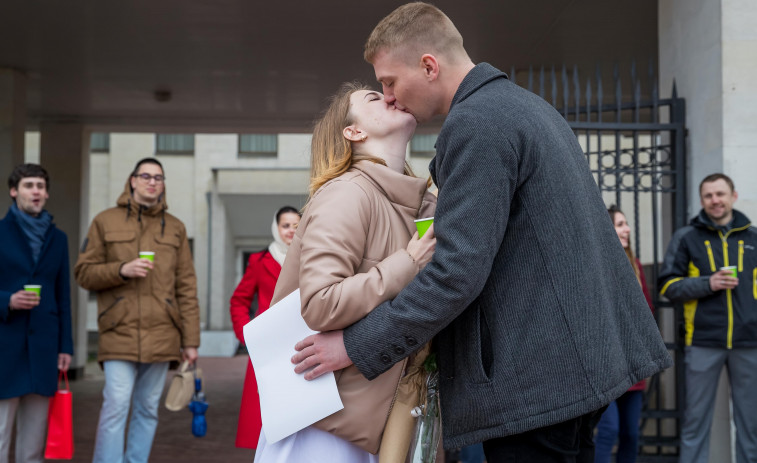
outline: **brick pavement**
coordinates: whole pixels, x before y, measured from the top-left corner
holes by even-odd
[[[208,357],[200,358],[199,364],[203,372],[203,386],[209,405],[207,414],[208,432],[204,438],[196,438],[191,433],[191,415],[190,411],[170,412],[162,406],[165,396],[164,390],[159,413],[159,423],[150,459],[151,463],[187,462],[192,463],[229,462],[252,462],[254,455],[253,450],[236,448],[234,444],[239,409],[247,359],[247,355],[238,355],[232,358]],[[86,369],[84,379],[70,383],[74,401],[74,417],[75,463],[91,462],[94,446],[95,434],[102,398],[103,376],[97,363],[91,363]],[[168,378],[172,376],[173,372],[169,371]]]
[[[208,432],[204,438],[196,438],[191,433],[191,411],[169,412],[163,405],[168,382],[174,372],[169,371],[159,413],[159,422],[150,458],[150,463],[163,463],[184,462],[188,463],[245,462],[252,463],[254,456],[254,450],[236,448],[234,444],[238,415],[247,360],[247,354],[230,357],[203,357],[198,361],[204,376],[203,385],[209,405],[207,414]],[[73,399],[75,454],[72,463],[88,463],[92,460],[97,422],[102,401],[103,375],[99,365],[94,362],[87,365],[83,379],[70,383]],[[13,448],[11,448],[11,461],[13,461]],[[448,462],[457,460],[447,458]]]

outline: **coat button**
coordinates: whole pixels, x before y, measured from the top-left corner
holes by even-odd
[[[405,352],[404,348],[401,347],[396,345],[392,345],[393,349],[396,354],[404,354]]]
[[[406,336],[405,339],[407,345],[410,346],[414,346],[417,344],[417,340],[414,337]]]
[[[380,357],[380,359],[383,363],[387,364],[391,363],[391,358],[390,356],[386,354],[382,354]]]

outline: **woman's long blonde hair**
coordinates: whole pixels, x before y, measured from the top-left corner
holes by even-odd
[[[641,283],[641,279],[640,274],[642,270],[638,266],[636,257],[631,248],[630,237],[628,246],[624,248],[626,255],[634,271],[634,273],[640,285]],[[615,217],[618,213],[623,214],[623,213],[617,206],[613,204],[607,209],[614,226],[615,222]]]
[[[358,82],[347,82],[342,84],[337,92],[331,97],[329,106],[314,126],[311,144],[311,163],[309,193],[309,199],[324,184],[348,171],[356,162],[366,160],[386,166],[385,160],[373,156],[353,153],[351,142],[343,136],[343,130],[355,121],[350,113],[350,97],[354,92],[364,90],[371,90],[371,88]],[[415,176],[406,161],[404,173],[411,176]]]

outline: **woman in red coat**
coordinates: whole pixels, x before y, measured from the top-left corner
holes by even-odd
[[[272,224],[273,241],[266,250],[251,255],[244,275],[230,299],[230,314],[235,333],[240,342],[244,344],[243,327],[252,319],[251,308],[252,301],[256,292],[258,297],[258,315],[268,309],[288,248],[291,243],[300,219],[299,212],[294,207],[286,206],[277,211]],[[257,384],[253,368],[248,358],[248,363],[240,411],[236,441],[236,447],[256,449],[262,425]]]
[[[638,454],[639,426],[641,412],[646,381],[643,379],[633,386],[620,397],[610,403],[599,421],[595,438],[595,454],[594,463],[610,463],[612,450],[617,440],[616,463],[634,463]],[[612,205],[607,209],[619,239],[626,252],[630,264],[633,269],[650,309],[654,312],[651,297],[648,290],[641,262],[632,252],[630,242],[630,228],[622,211],[616,205]]]

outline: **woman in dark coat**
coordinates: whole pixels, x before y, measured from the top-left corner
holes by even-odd
[[[273,241],[266,250],[251,255],[244,275],[230,299],[230,314],[235,333],[240,342],[244,344],[243,328],[251,319],[253,315],[259,315],[268,309],[282,265],[300,219],[298,210],[289,206],[283,206],[275,215],[272,226]],[[248,363],[241,405],[236,440],[236,447],[255,449],[258,441],[262,425],[257,384],[253,368],[248,359]],[[250,314],[252,301],[257,292],[258,306],[257,314]]]

